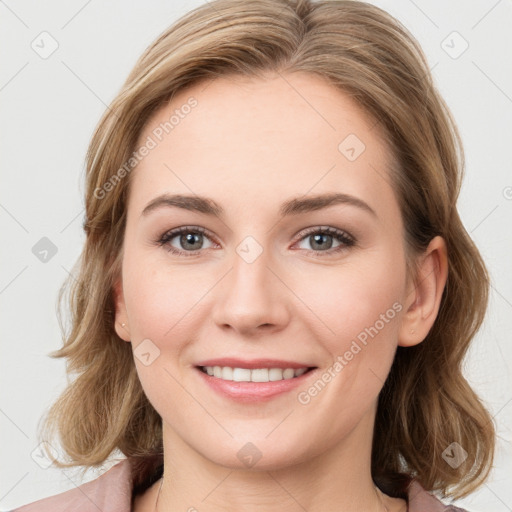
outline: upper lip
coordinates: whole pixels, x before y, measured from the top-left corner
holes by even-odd
[[[290,368],[294,369],[305,368],[310,368],[314,366],[297,362],[264,358],[248,360],[245,360],[237,358],[216,358],[202,361],[196,365],[201,367],[210,366],[214,366],[251,369],[268,368],[279,368],[283,369]]]

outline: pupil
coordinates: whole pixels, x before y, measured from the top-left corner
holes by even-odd
[[[189,243],[193,245],[194,245],[194,239],[199,246],[200,247],[191,247],[191,249],[195,249],[200,248],[201,243],[200,242],[200,237],[203,235],[199,234],[194,234],[188,233],[190,234],[182,235],[181,240],[183,246],[184,246]],[[196,240],[199,239],[199,241]]]

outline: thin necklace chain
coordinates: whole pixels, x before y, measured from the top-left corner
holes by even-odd
[[[157,512],[158,499],[159,499],[160,494],[163,482],[163,478],[162,476],[161,481],[155,504],[154,512]],[[378,489],[375,485],[376,494],[378,495],[382,505],[384,508],[384,512],[389,512],[389,510],[385,504],[384,504],[382,496],[379,494]]]

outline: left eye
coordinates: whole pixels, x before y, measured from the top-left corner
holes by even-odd
[[[311,248],[305,250],[325,253],[333,253],[354,245],[355,241],[351,236],[344,232],[334,228],[328,227],[324,228],[314,228],[308,232],[301,238],[299,242],[308,241]],[[335,241],[339,242],[337,246],[333,247]]]

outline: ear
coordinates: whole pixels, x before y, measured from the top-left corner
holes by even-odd
[[[115,330],[119,337],[125,341],[130,342],[131,340],[130,334],[127,314],[122,285],[122,279],[120,276],[115,283],[113,289],[115,308]]]
[[[399,332],[398,341],[398,346],[415,346],[424,340],[433,325],[438,313],[444,288],[447,280],[448,270],[448,265],[446,243],[442,237],[437,236],[432,239],[423,255],[421,255],[417,274],[410,285],[408,290],[405,310]]]

